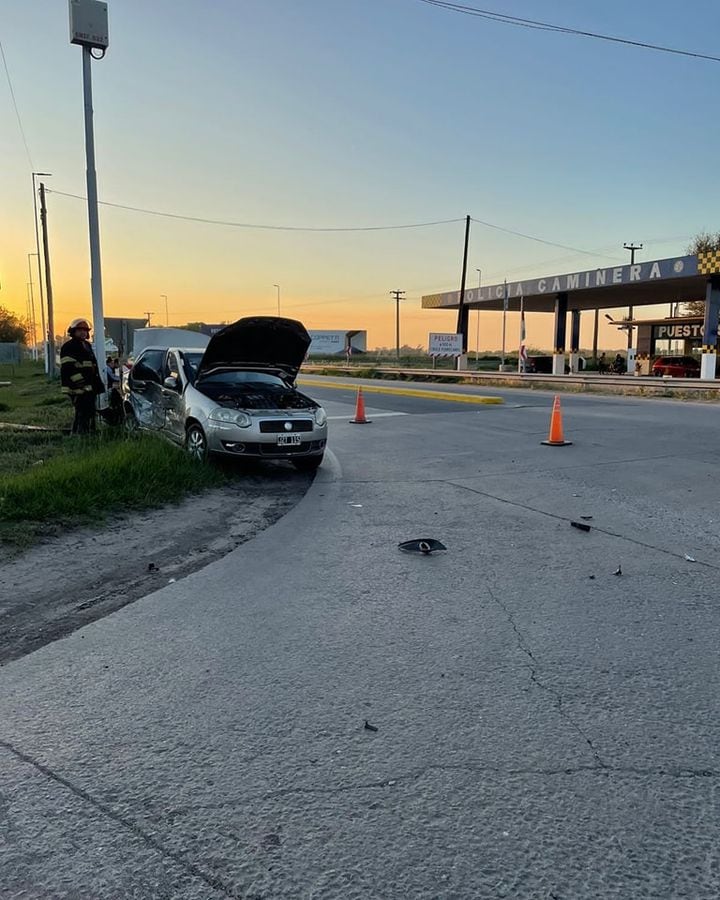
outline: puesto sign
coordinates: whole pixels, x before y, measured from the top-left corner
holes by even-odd
[[[674,323],[672,324],[661,324],[653,327],[653,338],[656,340],[666,340],[693,339],[702,340],[703,332],[703,327],[702,323]]]

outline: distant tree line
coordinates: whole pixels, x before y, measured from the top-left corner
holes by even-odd
[[[26,344],[28,339],[29,329],[27,323],[21,318],[4,307],[0,307],[0,342],[19,343]]]

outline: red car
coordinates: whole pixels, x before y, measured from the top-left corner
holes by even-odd
[[[693,356],[663,356],[657,358],[654,362],[652,368],[652,376],[669,376],[681,378],[700,377],[700,364]]]

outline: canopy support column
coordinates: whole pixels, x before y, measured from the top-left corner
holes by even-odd
[[[581,314],[580,310],[571,310],[571,329],[570,352],[570,357],[569,364],[571,373],[577,374],[579,370],[579,365],[580,355],[579,351],[580,339],[580,330]]]
[[[554,339],[553,367],[552,374],[565,374],[565,354],[566,332],[566,322],[568,302],[568,294],[564,292],[557,294],[555,302]]]
[[[706,380],[715,380],[716,376],[717,345],[718,337],[718,321],[720,314],[720,275],[715,274],[707,280],[703,331],[703,342],[700,378]]]

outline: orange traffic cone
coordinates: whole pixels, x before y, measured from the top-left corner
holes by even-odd
[[[362,387],[358,388],[355,416],[349,423],[356,424],[369,424],[372,422],[366,418],[364,400],[362,391]]]
[[[554,399],[550,423],[549,435],[547,440],[540,443],[550,446],[562,446],[571,445],[572,442],[564,440],[561,408],[559,396],[556,395]]]

